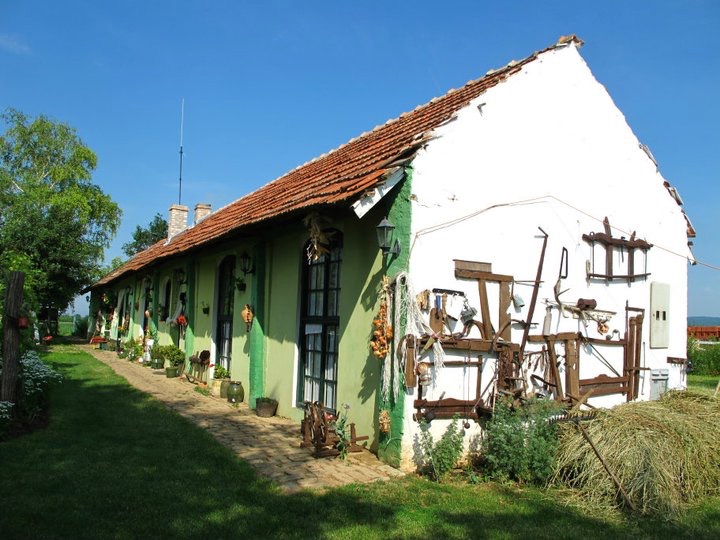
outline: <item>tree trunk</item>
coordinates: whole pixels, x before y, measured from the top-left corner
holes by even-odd
[[[2,378],[0,384],[0,401],[9,401],[15,403],[16,399],[17,378],[19,362],[19,332],[18,319],[20,315],[23,298],[23,287],[25,276],[23,272],[11,272],[6,291],[5,302],[3,354],[3,361]]]

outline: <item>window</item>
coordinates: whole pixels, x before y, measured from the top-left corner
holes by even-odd
[[[341,233],[335,232],[332,236],[333,241],[328,251],[309,264],[305,255],[307,251],[303,250],[303,267],[301,288],[300,353],[298,400],[299,405],[305,401],[320,401],[329,409],[336,410],[336,403],[339,327],[340,272],[342,260]]]
[[[235,256],[226,256],[221,263],[218,272],[218,292],[217,303],[218,307],[216,323],[216,344],[217,348],[216,359],[216,365],[220,366],[230,371],[232,344],[232,335],[233,319],[234,297],[235,267],[236,263]]]
[[[165,320],[170,317],[171,309],[171,298],[172,282],[170,278],[168,278],[165,283],[163,299],[162,307],[162,311],[158,315],[161,320]]]

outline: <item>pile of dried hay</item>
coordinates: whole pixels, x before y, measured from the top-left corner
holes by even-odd
[[[679,512],[684,504],[697,502],[706,495],[720,494],[720,400],[687,391],[670,391],[659,401],[628,403],[606,411],[600,411],[595,419],[582,424],[639,512],[646,514],[665,514],[669,516]],[[622,506],[623,502],[617,488],[579,429],[571,423],[563,423],[559,434],[560,440],[553,483],[560,486],[576,488],[587,502],[599,507]]]

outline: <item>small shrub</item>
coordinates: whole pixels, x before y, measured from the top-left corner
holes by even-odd
[[[89,316],[85,316],[75,315],[75,323],[73,331],[73,336],[84,338],[87,338],[88,334],[89,322]]]
[[[720,375],[720,344],[699,344],[696,340],[692,341],[688,338],[688,358],[692,364],[692,370],[695,374],[704,375]]]
[[[17,402],[13,404],[9,402],[0,402],[0,437],[5,435],[14,422],[25,425],[32,425],[48,407],[48,391],[51,385],[59,382],[63,379],[59,374],[42,362],[36,351],[31,350],[25,352],[19,360],[18,371]]]
[[[142,341],[136,341],[131,339],[126,341],[123,348],[124,355],[120,356],[126,358],[131,361],[136,360],[142,356],[143,350]]]
[[[333,423],[336,433],[340,439],[335,445],[340,453],[339,455],[340,459],[345,460],[347,457],[351,443],[350,437],[348,433],[348,411],[351,406],[343,402],[342,409]]]
[[[36,351],[28,351],[20,358],[19,381],[20,385],[18,395],[17,412],[25,422],[32,423],[47,406],[47,395],[49,387],[54,383],[58,383],[63,379],[60,375],[42,362]]]
[[[423,421],[420,425],[420,446],[422,450],[424,463],[421,472],[439,483],[443,476],[455,468],[463,452],[463,442],[464,432],[460,430],[458,416],[456,415],[438,442],[435,443],[427,422]]]
[[[13,417],[13,409],[14,405],[12,402],[4,401],[0,401],[0,441],[6,435],[12,423]]]
[[[216,379],[229,379],[230,377],[230,373],[228,370],[221,366],[216,366],[214,371],[213,378]]]
[[[548,422],[547,418],[559,411],[556,402],[544,400],[532,400],[518,409],[513,409],[511,400],[503,400],[496,404],[493,418],[487,423],[482,446],[486,472],[491,478],[543,485],[547,482],[553,472],[553,464],[558,445],[555,425]]]

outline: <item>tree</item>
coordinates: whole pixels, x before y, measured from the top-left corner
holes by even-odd
[[[7,109],[0,117],[0,122],[8,128],[0,138],[0,259],[0,266],[6,271],[21,270],[28,273],[26,284],[36,305],[64,310],[78,292],[98,278],[104,251],[117,231],[121,214],[120,207],[91,180],[97,161],[96,155],[82,142],[73,128],[42,115],[33,119],[14,109]]]
[[[167,237],[168,231],[168,224],[161,214],[157,213],[146,229],[137,225],[133,235],[133,241],[125,244],[122,247],[124,253],[129,257],[131,257],[144,250],[161,240]]]
[[[114,257],[110,262],[110,264],[102,268],[101,269],[101,275],[105,276],[118,268],[124,264],[125,260],[120,257]]]

